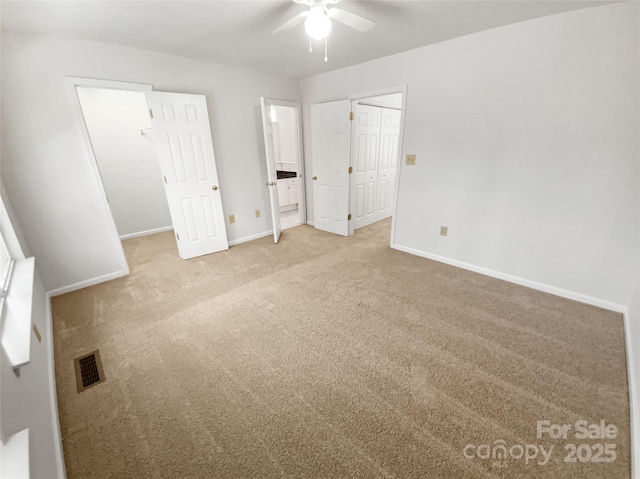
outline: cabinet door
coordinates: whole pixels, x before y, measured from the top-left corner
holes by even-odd
[[[280,179],[276,181],[278,185],[278,190],[279,206],[285,206],[289,204],[288,195],[288,186],[287,179]]]
[[[299,202],[299,189],[298,178],[291,178],[287,180],[288,182],[288,198],[289,204],[295,204]]]

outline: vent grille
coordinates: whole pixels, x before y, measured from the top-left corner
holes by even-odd
[[[74,361],[76,376],[76,380],[78,392],[81,392],[104,381],[105,379],[100,356],[99,349],[93,352],[75,359]]]

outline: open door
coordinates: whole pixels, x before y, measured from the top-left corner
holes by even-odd
[[[273,134],[273,125],[271,115],[271,101],[261,96],[261,104],[266,157],[267,171],[267,186],[269,189],[269,194],[271,206],[274,240],[274,243],[278,243],[282,230],[280,214],[278,183]]]
[[[180,257],[186,259],[228,249],[227,237],[207,109],[206,98],[201,95],[147,91],[146,95],[149,106],[155,139],[155,146],[161,170]]]
[[[349,236],[349,191],[350,183],[349,179],[350,157],[350,117],[351,107],[349,99],[333,102],[311,105],[312,147],[312,156],[314,193],[314,226],[318,229],[345,236]]]

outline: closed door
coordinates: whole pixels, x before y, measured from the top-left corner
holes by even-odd
[[[355,214],[355,229],[369,225],[377,220],[378,202],[378,170],[381,124],[381,108],[357,104],[355,111],[355,159],[354,163],[355,183],[355,203],[356,207]]]
[[[376,221],[390,217],[393,212],[394,195],[397,170],[401,111],[387,108],[381,108],[381,123],[379,156],[378,165],[379,163],[377,191]]]
[[[150,109],[155,140],[155,146],[161,170],[180,257],[186,259],[228,249],[228,244],[220,191],[205,96],[199,95],[147,91],[146,95]]]
[[[350,155],[350,103],[348,99],[334,102],[312,105],[311,107],[313,186],[314,208],[314,226],[318,229],[345,236],[349,235],[349,177]]]

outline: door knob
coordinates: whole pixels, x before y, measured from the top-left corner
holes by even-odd
[[[217,189],[218,191],[218,187],[219,186],[216,185],[212,186],[212,190],[216,191]]]
[[[317,176],[313,176],[312,179],[313,180],[317,180]]]

